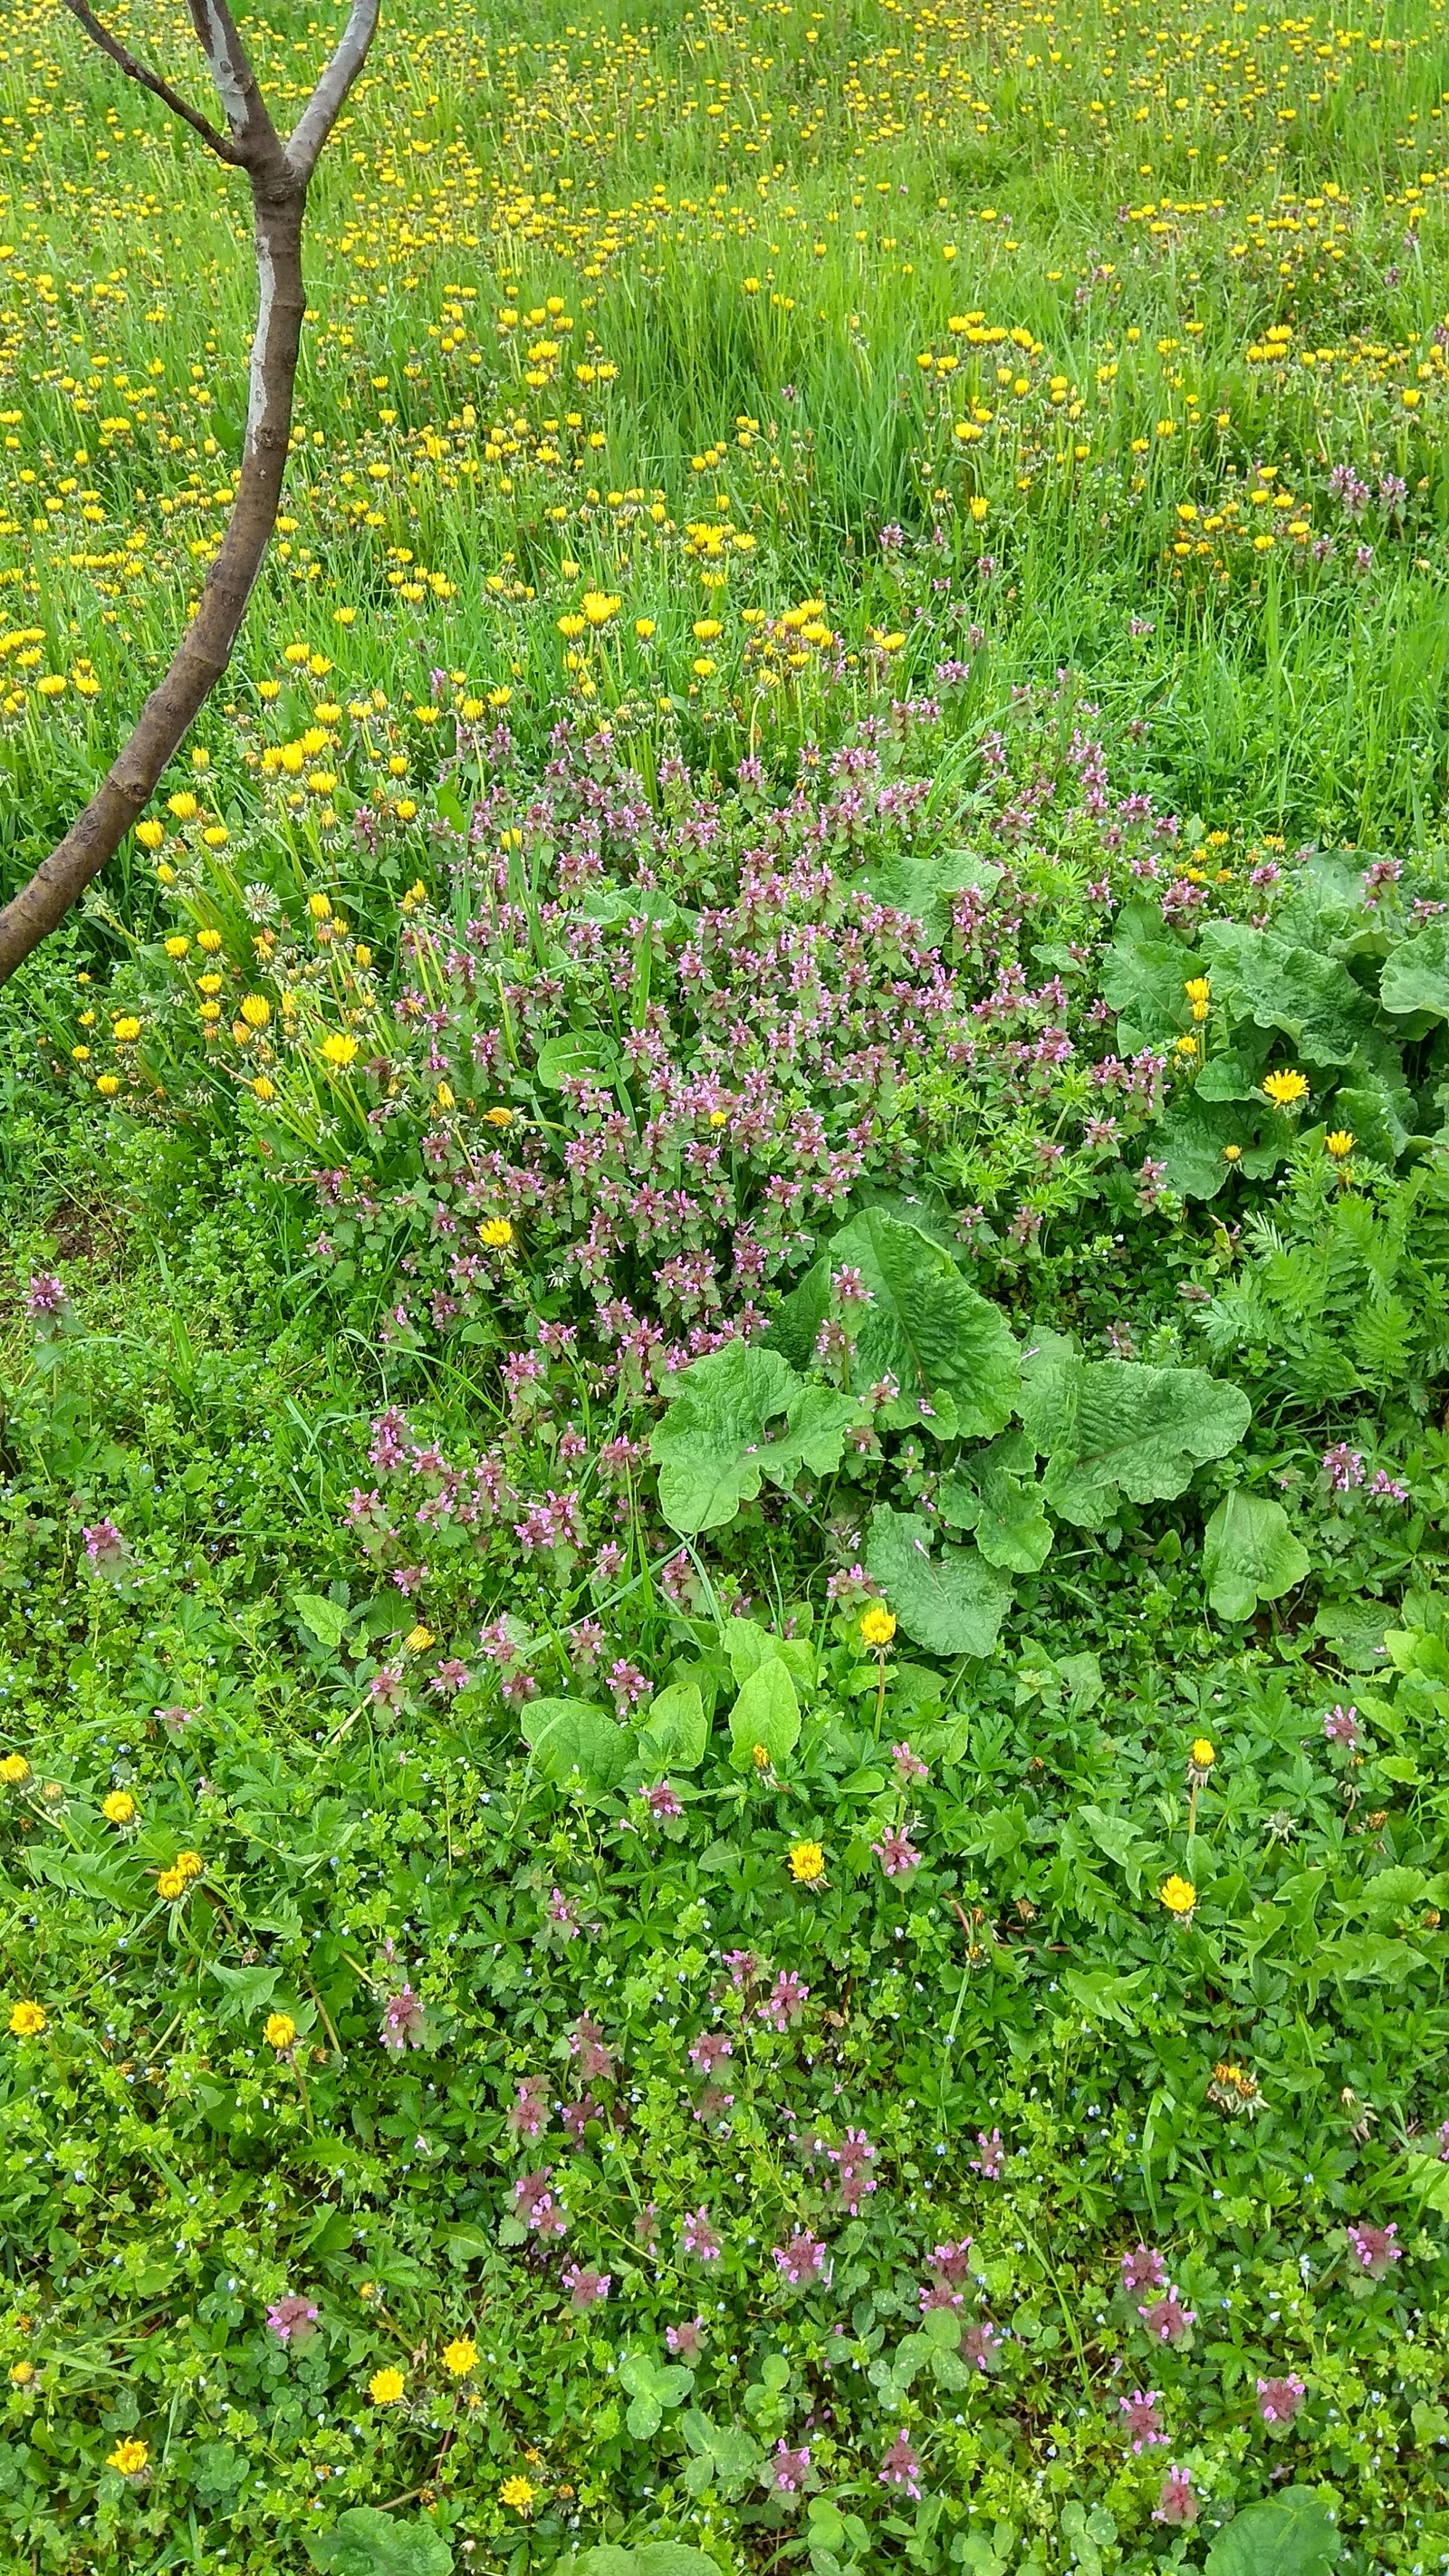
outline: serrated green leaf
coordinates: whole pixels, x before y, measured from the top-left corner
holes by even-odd
[[[305,1592],[297,1592],[291,1595],[293,1607],[298,1617],[328,1651],[335,1653],[340,1646],[346,1631],[350,1614],[348,1610],[327,1597]]]
[[[1204,924],[1201,945],[1217,1003],[1235,1017],[1245,1017],[1292,1040],[1296,1053],[1320,1067],[1350,1064],[1372,1029],[1373,1005],[1340,961],[1271,931],[1255,931],[1244,923],[1223,919]]]
[[[930,1552],[931,1526],[921,1518],[879,1506],[872,1512],[866,1554],[867,1570],[880,1585],[905,1632],[928,1651],[939,1654],[985,1656],[993,1652],[1011,1595],[1011,1583],[973,1548],[944,1547],[935,1559]]]
[[[1023,1371],[1021,1413],[1028,1434],[1047,1463],[1042,1485],[1043,1499],[1064,1518],[1089,1529],[1105,1527],[1121,1493],[1135,1503],[1174,1498],[1184,1491],[1199,1464],[1225,1455],[1239,1442],[1252,1414],[1248,1401],[1237,1388],[1200,1370],[1157,1368],[1117,1361],[1087,1362],[1053,1339]]]
[[[1310,1571],[1310,1559],[1290,1527],[1282,1504],[1237,1488],[1220,1503],[1209,1520],[1204,1536],[1204,1577],[1211,1606],[1222,1617],[1237,1620],[1250,1618],[1261,1600],[1275,1600],[1301,1582]]]
[[[546,1088],[558,1089],[565,1078],[587,1077],[604,1086],[612,1085],[618,1076],[621,1060],[617,1044],[602,1032],[568,1030],[547,1041],[539,1053],[536,1063],[537,1080]]]
[[[832,1241],[832,1261],[856,1267],[869,1294],[856,1346],[852,1383],[862,1386],[892,1377],[901,1391],[899,1404],[885,1408],[886,1426],[925,1428],[941,1436],[991,1437],[1004,1428],[1016,1399],[1019,1360],[1015,1343],[1000,1311],[968,1284],[948,1252],[920,1228],[871,1207],[842,1229]]]

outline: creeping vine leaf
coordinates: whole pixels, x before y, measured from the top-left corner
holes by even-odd
[[[1238,1621],[1252,1616],[1260,1600],[1276,1600],[1304,1579],[1311,1568],[1308,1554],[1291,1530],[1282,1503],[1236,1488],[1218,1505],[1207,1525],[1204,1540],[1204,1574],[1211,1607],[1222,1617]]]
[[[866,1554],[866,1569],[880,1585],[903,1630],[919,1644],[935,1654],[985,1656],[993,1651],[1011,1595],[1011,1582],[987,1562],[977,1548],[943,1547],[936,1558],[930,1553],[931,1525],[920,1517],[879,1506],[872,1512]]]
[[[1199,1464],[1226,1455],[1241,1441],[1252,1408],[1240,1390],[1202,1370],[1159,1368],[1118,1361],[1090,1362],[1078,1357],[1060,1337],[1047,1336],[1024,1372],[1021,1412],[1028,1435],[1047,1462],[1042,1497],[1064,1519],[1091,1530],[1107,1526],[1121,1494],[1136,1504],[1181,1495]]]

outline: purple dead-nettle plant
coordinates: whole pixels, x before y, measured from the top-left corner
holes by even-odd
[[[515,2215],[529,2231],[543,2238],[563,2236],[567,2231],[567,2219],[550,2185],[553,2168],[545,2167],[525,2174],[513,2184],[512,2193]]]
[[[1351,2224],[1346,2230],[1352,2269],[1376,2281],[1387,2277],[1395,2264],[1403,2261],[1403,2249],[1396,2242],[1397,2224],[1392,2222],[1386,2226],[1367,2224]]]
[[[785,2244],[773,2249],[772,2259],[782,2279],[793,2287],[799,2287],[819,2279],[827,2278],[827,2250],[824,2243],[807,2230],[792,2235]]]
[[[1129,2295],[1145,2290],[1158,2291],[1167,2284],[1167,2260],[1159,2250],[1140,2244],[1124,2253],[1120,2259],[1122,2286]]]
[[[1163,2344],[1176,2345],[1184,2341],[1196,2320],[1196,2312],[1184,2306],[1178,2292],[1168,2283],[1159,2297],[1144,2305],[1139,2305],[1138,2313],[1149,2336]]]
[[[1292,2372],[1284,2375],[1255,2380],[1258,2410],[1263,2424],[1273,2430],[1286,2429],[1295,2419],[1307,2394],[1306,2383]]]
[[[1116,2401],[1123,2435],[1132,2453],[1140,2453],[1146,2448],[1166,2444],[1167,2435],[1160,2422],[1159,2412],[1162,2400],[1160,2392],[1145,2392],[1139,2389]]]
[[[300,2351],[313,2336],[318,2326],[320,2311],[317,2303],[299,2294],[289,2293],[281,2296],[267,2308],[266,2324],[279,2343],[290,2350]]]
[[[382,2044],[391,2054],[402,2055],[406,2049],[420,2049],[427,2043],[428,2029],[423,2002],[407,1982],[385,1997],[382,2022],[379,2035]]]
[[[684,2252],[703,2264],[718,2260],[722,2252],[722,2243],[715,2231],[706,2210],[701,2208],[687,2214],[682,2222],[681,2239]]]

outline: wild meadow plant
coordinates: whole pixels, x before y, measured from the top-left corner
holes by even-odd
[[[1424,2572],[1447,2562],[1444,2011],[1449,1013],[1445,809],[1443,29],[1424,0],[1363,28],[1222,12],[706,9],[513,15],[433,0],[385,26],[315,195],[303,385],[283,520],[233,668],[86,912],[8,989],[0,1034],[0,1179],[12,1256],[0,1298],[0,2140],[8,2197],[1,2509],[15,2564],[46,2570],[737,2576],[737,2570]],[[0,33],[0,867],[7,890],[72,815],[186,616],[233,492],[248,251],[214,182],[46,11],[17,6]],[[294,70],[282,24],[248,32],[279,95]],[[136,0],[125,39],[169,61],[166,16]]]

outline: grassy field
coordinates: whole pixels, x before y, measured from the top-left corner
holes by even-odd
[[[423,0],[389,15],[313,190],[306,344],[285,515],[232,668],[128,846],[0,1008],[0,2143],[8,2549],[30,2576],[335,2569],[338,2576],[766,2576],[1058,2576],[1308,2576],[1449,2566],[1449,2101],[1443,1917],[1449,1909],[1449,856],[1447,31],[1428,0],[1350,20],[1212,6],[587,8]],[[11,0],[0,50],[0,894],[52,845],[164,665],[225,522],[244,404],[252,261],[243,196],[50,5]],[[303,97],[332,21],[277,3],[246,28],[274,102]],[[185,16],[133,0],[115,29],[186,79]]]

